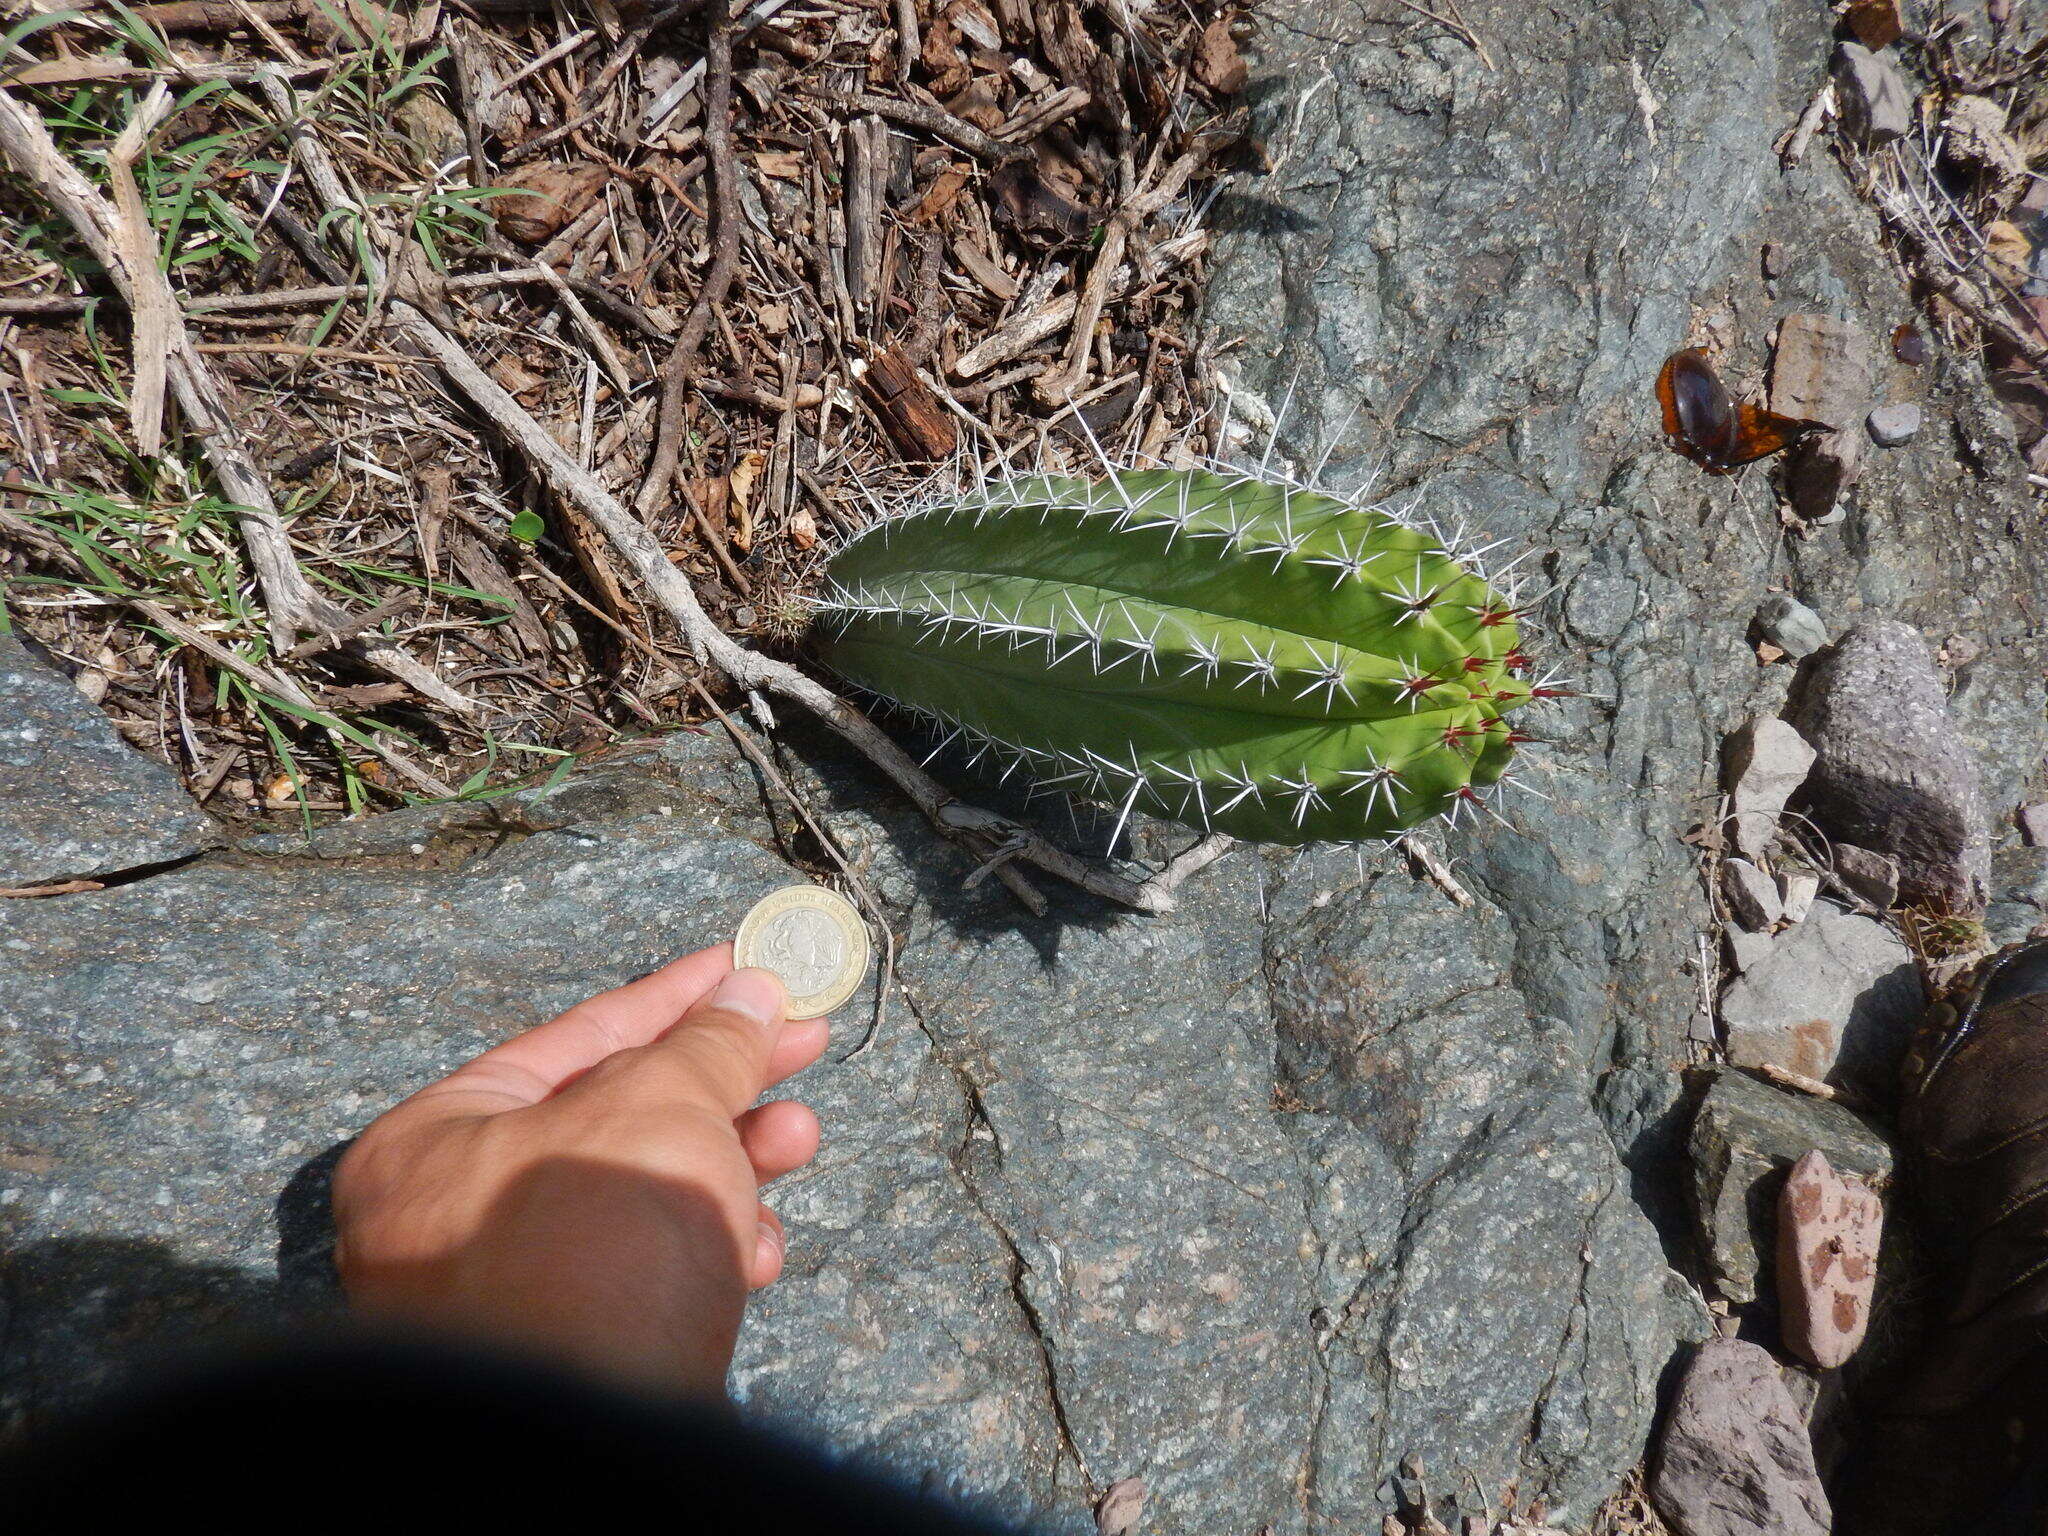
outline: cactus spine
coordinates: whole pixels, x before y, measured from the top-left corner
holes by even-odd
[[[1294,485],[1223,471],[1116,470],[1097,481],[1034,475],[930,501],[859,534],[832,559],[820,606],[819,654],[836,674],[941,724],[1039,783],[1244,839],[1291,844],[1382,839],[1461,807],[1502,778],[1520,738],[1506,716],[1544,689],[1525,680],[1516,607],[1453,552],[1459,546],[1385,511]]]

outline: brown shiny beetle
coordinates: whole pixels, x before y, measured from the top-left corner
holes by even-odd
[[[1781,451],[1811,432],[1825,430],[1825,424],[1777,415],[1751,403],[1734,401],[1703,350],[1689,347],[1669,356],[1656,381],[1665,434],[1673,450],[1717,475]]]

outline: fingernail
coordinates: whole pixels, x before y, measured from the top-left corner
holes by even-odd
[[[707,999],[709,1006],[744,1017],[765,1028],[777,1024],[784,1006],[785,993],[781,983],[772,973],[756,968],[747,968],[731,972],[717,984]]]
[[[765,1220],[758,1220],[757,1225],[758,1240],[778,1255],[782,1253],[784,1240],[782,1235],[775,1225]]]

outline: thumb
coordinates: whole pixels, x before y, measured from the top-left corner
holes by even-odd
[[[646,1064],[656,1073],[666,1093],[734,1118],[753,1104],[767,1085],[769,1058],[781,1033],[788,1005],[786,989],[775,973],[757,967],[731,971],[682,1016],[672,1028],[646,1048]]]

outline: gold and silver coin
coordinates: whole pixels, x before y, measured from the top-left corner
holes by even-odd
[[[795,885],[774,891],[756,903],[740,922],[734,941],[735,967],[759,967],[773,971],[783,982],[790,996],[790,1019],[818,1018],[844,1003],[858,989],[870,963],[870,944],[866,926],[857,908],[843,896],[819,885]]]

